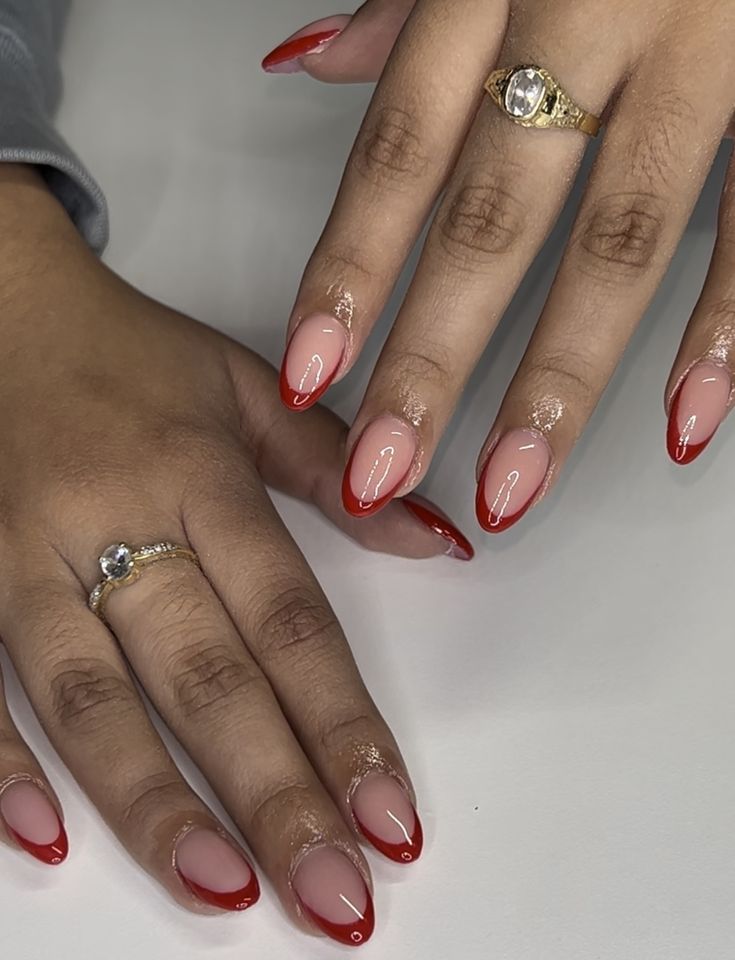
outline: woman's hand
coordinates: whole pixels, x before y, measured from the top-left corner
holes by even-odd
[[[289,345],[283,368],[284,400],[303,410],[353,365],[441,191],[445,191],[429,230],[421,260],[350,434],[344,505],[354,515],[367,516],[420,482],[474,365],[567,198],[588,141],[582,133],[566,130],[533,130],[514,124],[482,91],[492,69],[533,63],[549,70],[583,109],[606,118],[605,138],[557,276],[537,328],[479,456],[477,510],[480,523],[491,533],[511,526],[550,488],[585,426],[669,264],[720,143],[729,128],[735,102],[735,7],[730,0],[622,2],[562,0],[423,0],[395,5],[374,0],[314,54],[297,61],[311,73],[326,79],[353,78],[344,65],[347,51],[370,39],[379,34],[368,68],[376,74],[404,16],[408,16],[354,147],[332,215],[307,268],[289,326]],[[719,236],[710,273],[667,383],[668,449],[675,463],[687,464],[703,450],[732,405],[732,366],[735,359],[733,244],[735,237],[735,168],[731,167],[722,201]]]
[[[38,716],[55,747],[127,849],[175,898],[190,909],[245,909],[258,899],[258,884],[244,852],[182,778],[147,716],[130,671],[215,789],[292,916],[349,944],[368,939],[373,922],[369,869],[357,843],[357,828],[385,855],[405,863],[419,856],[422,840],[409,777],[391,734],[366,691],[329,604],[264,491],[263,480],[315,504],[368,546],[417,557],[446,553],[467,557],[470,547],[424,502],[398,508],[376,525],[345,521],[338,502],[345,429],[335,417],[319,409],[299,424],[279,403],[274,372],[262,360],[219,334],[140,295],[95,260],[34,172],[1,165],[0,366],[0,634]],[[0,835],[49,864],[62,861],[68,848],[58,802],[3,705],[0,712]],[[105,609],[110,629],[87,608],[88,593],[100,577],[96,557],[116,540],[139,546],[165,540],[192,547],[202,568],[178,559],[146,568],[138,582],[113,592]]]

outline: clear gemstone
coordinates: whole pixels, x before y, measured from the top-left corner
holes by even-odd
[[[99,559],[100,567],[104,576],[106,579],[116,581],[124,579],[129,576],[133,569],[134,565],[131,551],[125,544],[115,544],[106,549]]]
[[[505,107],[510,116],[522,119],[528,119],[535,114],[546,93],[546,84],[540,73],[535,68],[526,68],[515,71],[509,80],[505,95]]]

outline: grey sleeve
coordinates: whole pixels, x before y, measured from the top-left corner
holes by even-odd
[[[100,253],[104,248],[108,237],[108,214],[103,192],[53,126],[52,118],[61,94],[61,80],[58,61],[58,50],[65,20],[71,0],[0,0],[0,162],[36,164],[51,189],[67,210],[71,218],[93,249]]]

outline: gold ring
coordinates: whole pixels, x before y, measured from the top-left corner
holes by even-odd
[[[103,577],[89,595],[89,607],[100,619],[104,620],[104,608],[111,592],[118,588],[132,584],[140,577],[143,569],[151,564],[165,560],[184,559],[200,567],[200,563],[197,554],[190,549],[170,542],[161,542],[134,549],[123,543],[113,544],[102,553],[98,560]]]
[[[597,136],[601,125],[600,118],[581,109],[547,70],[534,66],[523,65],[494,71],[485,83],[485,89],[496,104],[511,120],[523,126],[544,129],[554,127],[578,130],[592,137]]]

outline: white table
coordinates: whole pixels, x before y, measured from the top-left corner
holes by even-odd
[[[475,456],[542,303],[560,244],[550,245],[524,286],[475,378],[424,487],[475,537],[479,557],[469,566],[443,560],[415,563],[360,552],[309,509],[279,497],[277,502],[341,616],[369,685],[401,742],[419,788],[428,843],[422,863],[407,871],[373,859],[377,884],[378,933],[360,956],[400,960],[731,960],[735,950],[735,757],[732,506],[735,439],[727,426],[702,461],[682,471],[669,463],[664,450],[663,387],[689,310],[696,299],[710,244],[721,162],[670,275],[556,492],[515,531],[493,541],[478,532],[472,513]],[[286,318],[304,262],[321,227],[370,90],[322,87],[305,78],[263,77],[258,60],[276,41],[312,18],[339,11],[325,0],[76,0],[64,56],[67,84],[61,127],[100,179],[109,196],[114,226],[108,261],[134,284],[233,335],[278,361]],[[60,792],[70,826],[74,854],[59,872],[44,870],[13,852],[3,852],[0,873],[0,953],[3,957],[126,960],[337,958],[341,948],[295,933],[267,888],[259,907],[244,916],[200,920],[173,905],[119,847],[55,757],[11,677],[10,704]],[[374,339],[357,373],[329,397],[346,418],[355,412],[381,337]]]

